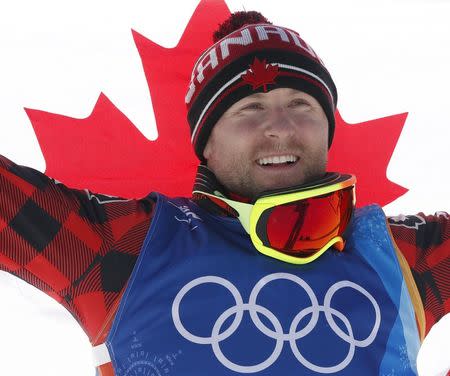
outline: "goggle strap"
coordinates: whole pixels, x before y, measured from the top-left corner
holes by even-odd
[[[253,204],[244,203],[236,201],[231,200],[224,197],[218,197],[215,195],[211,194],[201,191],[195,191],[192,193],[199,193],[214,198],[218,198],[226,203],[232,208],[238,212],[238,218],[246,232],[250,235],[250,223],[251,213],[253,208]]]

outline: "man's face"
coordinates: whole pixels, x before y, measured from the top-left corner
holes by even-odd
[[[256,93],[237,102],[225,112],[213,128],[203,154],[207,162],[207,166],[213,171],[220,182],[229,190],[244,197],[253,198],[264,190],[283,188],[301,184],[320,178],[326,171],[328,144],[328,121],[322,108],[315,98],[303,92],[288,88],[279,88],[266,93]]]

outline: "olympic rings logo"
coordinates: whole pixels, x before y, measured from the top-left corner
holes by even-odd
[[[177,294],[172,305],[172,318],[178,332],[186,339],[197,344],[209,344],[219,362],[226,367],[234,371],[242,373],[253,373],[261,371],[272,365],[278,358],[283,348],[284,342],[289,342],[293,354],[301,364],[309,369],[319,373],[334,373],[342,370],[352,361],[356,347],[368,347],[374,340],[381,324],[381,315],[379,305],[369,292],[354,282],[344,280],[335,283],[328,289],[325,295],[323,305],[320,305],[311,287],[302,279],[295,275],[287,273],[273,273],[260,279],[251,292],[248,303],[244,303],[241,295],[237,288],[229,281],[223,278],[215,276],[206,276],[197,278],[186,284]],[[224,287],[232,294],[236,304],[223,312],[216,320],[209,337],[198,336],[188,331],[182,323],[179,310],[181,301],[188,292],[195,287],[207,283],[217,284]],[[273,351],[268,358],[258,364],[247,366],[234,363],[225,356],[220,347],[220,342],[231,336],[238,328],[242,320],[244,311],[248,311],[253,323],[262,333],[276,341]],[[257,303],[257,298],[262,288],[272,281],[281,279],[291,281],[305,290],[311,302],[310,306],[302,310],[295,316],[290,325],[289,332],[285,334],[279,320],[271,311]],[[349,344],[349,350],[345,358],[338,364],[326,367],[315,364],[305,358],[301,353],[296,343],[297,340],[306,336],[313,330],[318,321],[320,312],[324,313],[327,322],[335,334]],[[337,291],[344,288],[352,288],[367,298],[373,306],[375,313],[375,322],[369,335],[363,339],[356,339],[351,325],[347,317],[341,312],[331,307],[332,298]],[[304,328],[298,330],[298,324],[306,315],[311,315],[310,319]],[[233,322],[227,329],[221,332],[224,323],[231,315],[235,315]],[[274,329],[267,327],[260,319],[259,314],[265,316],[271,323]],[[347,334],[336,324],[334,317],[340,319],[346,328]]]

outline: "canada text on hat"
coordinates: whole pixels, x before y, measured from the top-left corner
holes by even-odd
[[[295,31],[269,24],[264,25],[250,25],[226,37],[206,50],[197,61],[193,70],[188,92],[185,99],[186,103],[190,102],[196,90],[196,82],[199,86],[204,80],[204,72],[207,68],[213,72],[215,68],[219,66],[219,61],[225,61],[230,55],[230,46],[246,47],[252,45],[261,47],[260,43],[256,44],[255,42],[259,42],[268,41],[267,46],[275,39],[278,42],[292,44],[301,49],[312,58],[315,59],[323,65],[323,63],[319,57],[315,52]],[[239,50],[235,51],[239,54]],[[236,37],[234,34],[238,34]]]

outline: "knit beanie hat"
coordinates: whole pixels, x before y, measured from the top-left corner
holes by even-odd
[[[196,154],[200,160],[204,161],[203,152],[213,127],[227,109],[242,98],[258,92],[266,92],[278,88],[290,88],[305,92],[315,98],[321,105],[327,117],[329,126],[329,146],[331,146],[335,125],[334,113],[336,109],[337,93],[334,83],[328,71],[316,53],[295,31],[269,23],[262,15],[256,12],[236,12],[222,26],[222,32],[216,32],[216,39],[214,44],[201,54],[194,66],[185,100],[188,111],[188,122],[190,126],[192,143]],[[224,30],[231,28],[231,32],[219,39]],[[244,26],[237,28],[241,22]]]

